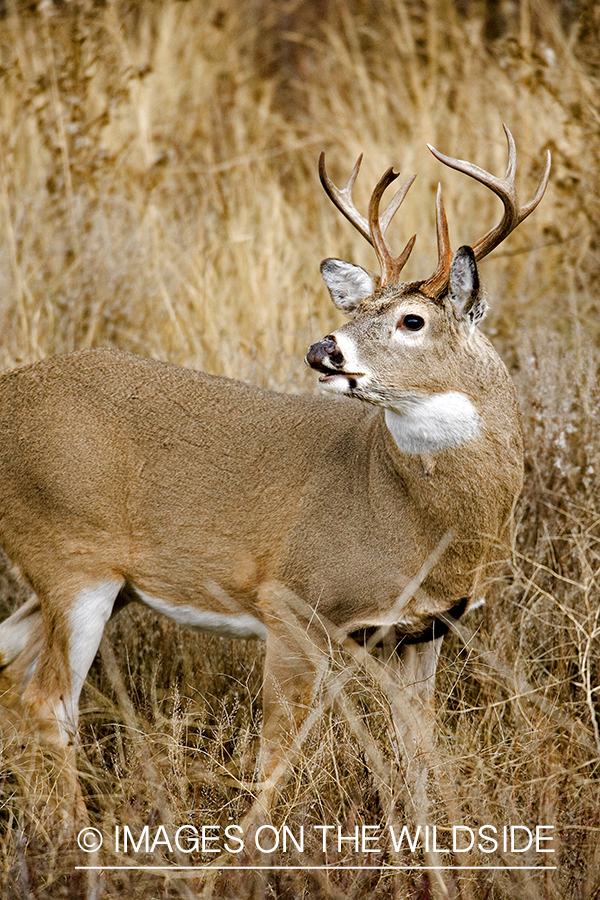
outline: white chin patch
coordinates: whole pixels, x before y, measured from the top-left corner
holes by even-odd
[[[459,446],[476,437],[481,429],[481,420],[474,406],[465,394],[458,392],[448,392],[425,397],[414,396],[408,399],[404,409],[399,412],[386,407],[385,414],[386,424],[398,446],[404,453],[429,453]]]
[[[323,375],[319,380],[323,386],[332,391],[344,394],[348,394],[359,385],[363,387],[369,382],[370,376],[363,363],[358,356],[354,340],[342,331],[335,332],[335,342],[343,356],[345,373],[332,370],[331,374]]]
[[[364,376],[355,376],[347,375],[339,374],[324,376],[319,379],[320,383],[328,390],[344,394],[349,393],[354,390],[359,383],[363,383],[365,379]]]

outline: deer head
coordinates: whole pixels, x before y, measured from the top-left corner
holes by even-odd
[[[515,189],[516,153],[513,136],[505,125],[509,156],[505,177],[498,178],[471,163],[448,157],[428,145],[435,158],[487,186],[501,198],[505,210],[500,222],[471,247],[463,246],[453,255],[440,186],[437,191],[436,216],[438,263],[432,275],[423,281],[403,282],[399,278],[417,238],[413,235],[399,256],[395,257],[384,236],[388,226],[406,196],[414,177],[402,186],[382,213],[379,206],[385,189],[399,176],[390,169],[385,172],[372,193],[367,220],[356,210],[351,193],[363,157],[359,158],[344,189],[337,188],[326,173],[323,153],[319,165],[321,181],[331,200],[374,248],[381,268],[380,278],[354,264],[338,259],[326,259],[320,267],[335,306],[352,317],[352,321],[310,347],[305,361],[322,374],[320,379],[326,388],[382,406],[392,414],[402,416],[405,427],[414,419],[414,426],[407,431],[429,434],[428,440],[408,439],[400,442],[403,450],[423,452],[461,444],[475,434],[480,422],[482,358],[502,364],[477,327],[487,307],[476,264],[504,240],[538,205],[548,182],[551,156],[548,152],[544,173],[530,202],[520,207]]]

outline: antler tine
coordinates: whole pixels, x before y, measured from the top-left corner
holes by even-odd
[[[334,204],[371,245],[375,246],[369,230],[369,223],[365,217],[360,214],[356,208],[352,199],[352,190],[362,162],[363,154],[359,156],[346,185],[343,189],[339,189],[330,179],[325,168],[325,155],[322,151],[319,160],[319,176],[324,189]]]
[[[443,201],[441,184],[438,183],[436,199],[436,227],[438,251],[438,265],[432,276],[421,285],[421,290],[428,296],[436,297],[440,295],[448,284],[450,276],[450,268],[453,257],[453,253],[450,245],[448,225]]]
[[[504,206],[504,213],[500,222],[473,245],[473,249],[476,259],[480,260],[487,255],[496,247],[536,208],[542,198],[548,182],[551,162],[550,152],[548,150],[545,169],[537,188],[529,202],[523,206],[519,207],[515,184],[516,162],[516,152],[514,139],[508,127],[504,125],[508,145],[509,157],[506,175],[502,178],[496,177],[472,163],[446,156],[428,144],[429,149],[438,160],[444,164],[468,175],[492,190],[501,200]]]
[[[404,200],[417,175],[415,174],[406,182],[402,186],[396,193],[384,211],[379,217],[380,221],[382,234],[384,235],[392,219]]]
[[[382,196],[386,189],[398,176],[391,167],[383,175],[373,191],[369,206],[369,225],[374,247],[382,270],[381,285],[391,284],[398,280],[399,275],[410,255],[416,239],[416,235],[412,236],[398,257],[394,257],[390,247],[384,237],[385,232],[395,214],[405,198],[417,175],[412,176],[396,193],[383,213],[379,215],[379,207]]]
[[[399,257],[394,257],[391,250],[384,237],[385,232],[391,221],[404,199],[416,176],[409,179],[396,193],[383,213],[379,215],[379,205],[384,191],[398,176],[391,168],[384,174],[376,186],[371,197],[369,208],[369,220],[365,219],[357,210],[352,199],[352,191],[364,155],[360,155],[344,188],[340,189],[330,180],[325,168],[325,156],[322,152],[319,159],[319,174],[322,185],[333,203],[375,249],[382,271],[381,285],[390,284],[396,280],[409,257],[416,239],[416,234],[409,240]]]

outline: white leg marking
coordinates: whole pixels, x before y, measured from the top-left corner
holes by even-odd
[[[386,424],[399,448],[405,453],[429,453],[448,448],[459,446],[475,437],[480,431],[481,421],[478,413],[468,397],[460,392],[448,392],[425,397],[418,396],[406,397],[406,403],[400,412],[386,407],[385,414]]]
[[[0,624],[0,667],[8,665],[23,651],[30,642],[35,634],[36,630],[42,627],[42,615],[38,597],[32,597],[17,610]]]
[[[123,584],[123,580],[111,580],[83,590],[77,597],[72,608],[70,619],[71,632],[69,657],[71,681],[71,695],[64,698],[63,706],[55,711],[63,730],[71,737],[76,730],[79,697],[90,667],[98,649],[105,625],[110,618],[115,600]]]
[[[177,623],[192,629],[228,637],[256,638],[266,640],[267,630],[264,624],[257,618],[247,613],[233,614],[227,614],[199,609],[188,605],[175,605],[149,595],[136,588],[136,592],[141,600],[155,611],[163,614]]]

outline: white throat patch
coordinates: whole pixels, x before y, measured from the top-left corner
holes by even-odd
[[[401,411],[385,408],[385,418],[386,424],[400,450],[406,453],[428,453],[459,446],[472,439],[480,432],[481,420],[475,408],[467,396],[460,392],[447,392],[433,395],[429,397],[414,395],[409,398]]]

